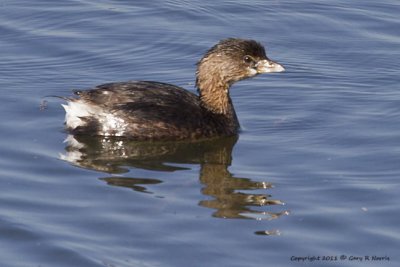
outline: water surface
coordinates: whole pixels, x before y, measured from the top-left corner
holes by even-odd
[[[332,1],[328,3],[308,1],[196,1],[64,1],[56,4],[52,1],[7,1],[0,2],[0,79],[2,104],[0,108],[0,182],[3,190],[0,196],[0,266],[245,266],[398,266],[399,231],[400,123],[399,71],[400,67],[399,4],[395,1]],[[156,143],[69,137],[63,130],[64,112],[59,99],[43,97],[50,95],[69,96],[72,89],[88,88],[105,82],[133,80],[152,80],[172,83],[194,91],[195,63],[209,47],[225,37],[238,37],[255,39],[266,45],[269,56],[286,66],[287,72],[261,76],[235,84],[231,93],[242,128],[239,138],[224,138],[202,142]],[[367,263],[365,256],[383,257]],[[312,256],[322,257],[310,263]],[[322,256],[332,256],[328,262]]]

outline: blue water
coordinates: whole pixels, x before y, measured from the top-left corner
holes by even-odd
[[[0,4],[0,84],[1,88],[0,123],[0,265],[8,267],[136,266],[399,266],[400,152],[400,3],[394,0],[372,1],[232,1],[100,1],[82,0],[50,1],[2,0]],[[225,37],[252,38],[266,45],[268,56],[286,66],[286,73],[264,75],[238,83],[231,90],[233,101],[243,129],[238,140],[230,138],[198,143],[154,143],[116,142],[99,139],[72,140],[63,130],[64,111],[58,98],[43,98],[48,95],[69,96],[72,89],[88,88],[106,82],[139,79],[172,83],[194,91],[195,63],[209,47]]]

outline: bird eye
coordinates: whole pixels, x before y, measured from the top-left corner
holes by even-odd
[[[246,55],[245,57],[244,55],[243,61],[248,64],[249,64],[254,61],[252,57],[248,55]]]

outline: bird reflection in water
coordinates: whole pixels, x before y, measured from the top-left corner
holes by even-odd
[[[155,171],[171,172],[184,170],[189,168],[182,167],[182,164],[200,164],[200,170],[199,179],[204,186],[202,192],[208,198],[199,202],[201,206],[214,209],[213,217],[223,218],[271,220],[290,214],[287,210],[276,212],[261,210],[263,207],[283,205],[282,201],[271,198],[271,194],[257,193],[268,190],[273,187],[271,183],[255,181],[248,178],[236,177],[230,173],[228,169],[232,161],[232,150],[238,138],[237,136],[214,139],[210,140],[167,142],[136,141],[114,138],[75,136],[70,135],[66,140],[66,153],[59,157],[79,167],[115,174],[129,173],[129,168],[137,168]],[[163,183],[161,179],[145,178],[137,178],[117,176],[112,176],[100,179],[110,185],[130,188],[138,192],[151,193],[145,186]],[[279,234],[279,231],[257,231],[256,234]],[[180,164],[177,167],[171,164]]]

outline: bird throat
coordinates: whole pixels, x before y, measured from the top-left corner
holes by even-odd
[[[213,85],[209,85],[200,89],[199,87],[200,99],[203,106],[211,112],[223,115],[228,115],[233,112],[233,107],[231,99],[229,95],[229,86],[220,84],[221,85]]]

